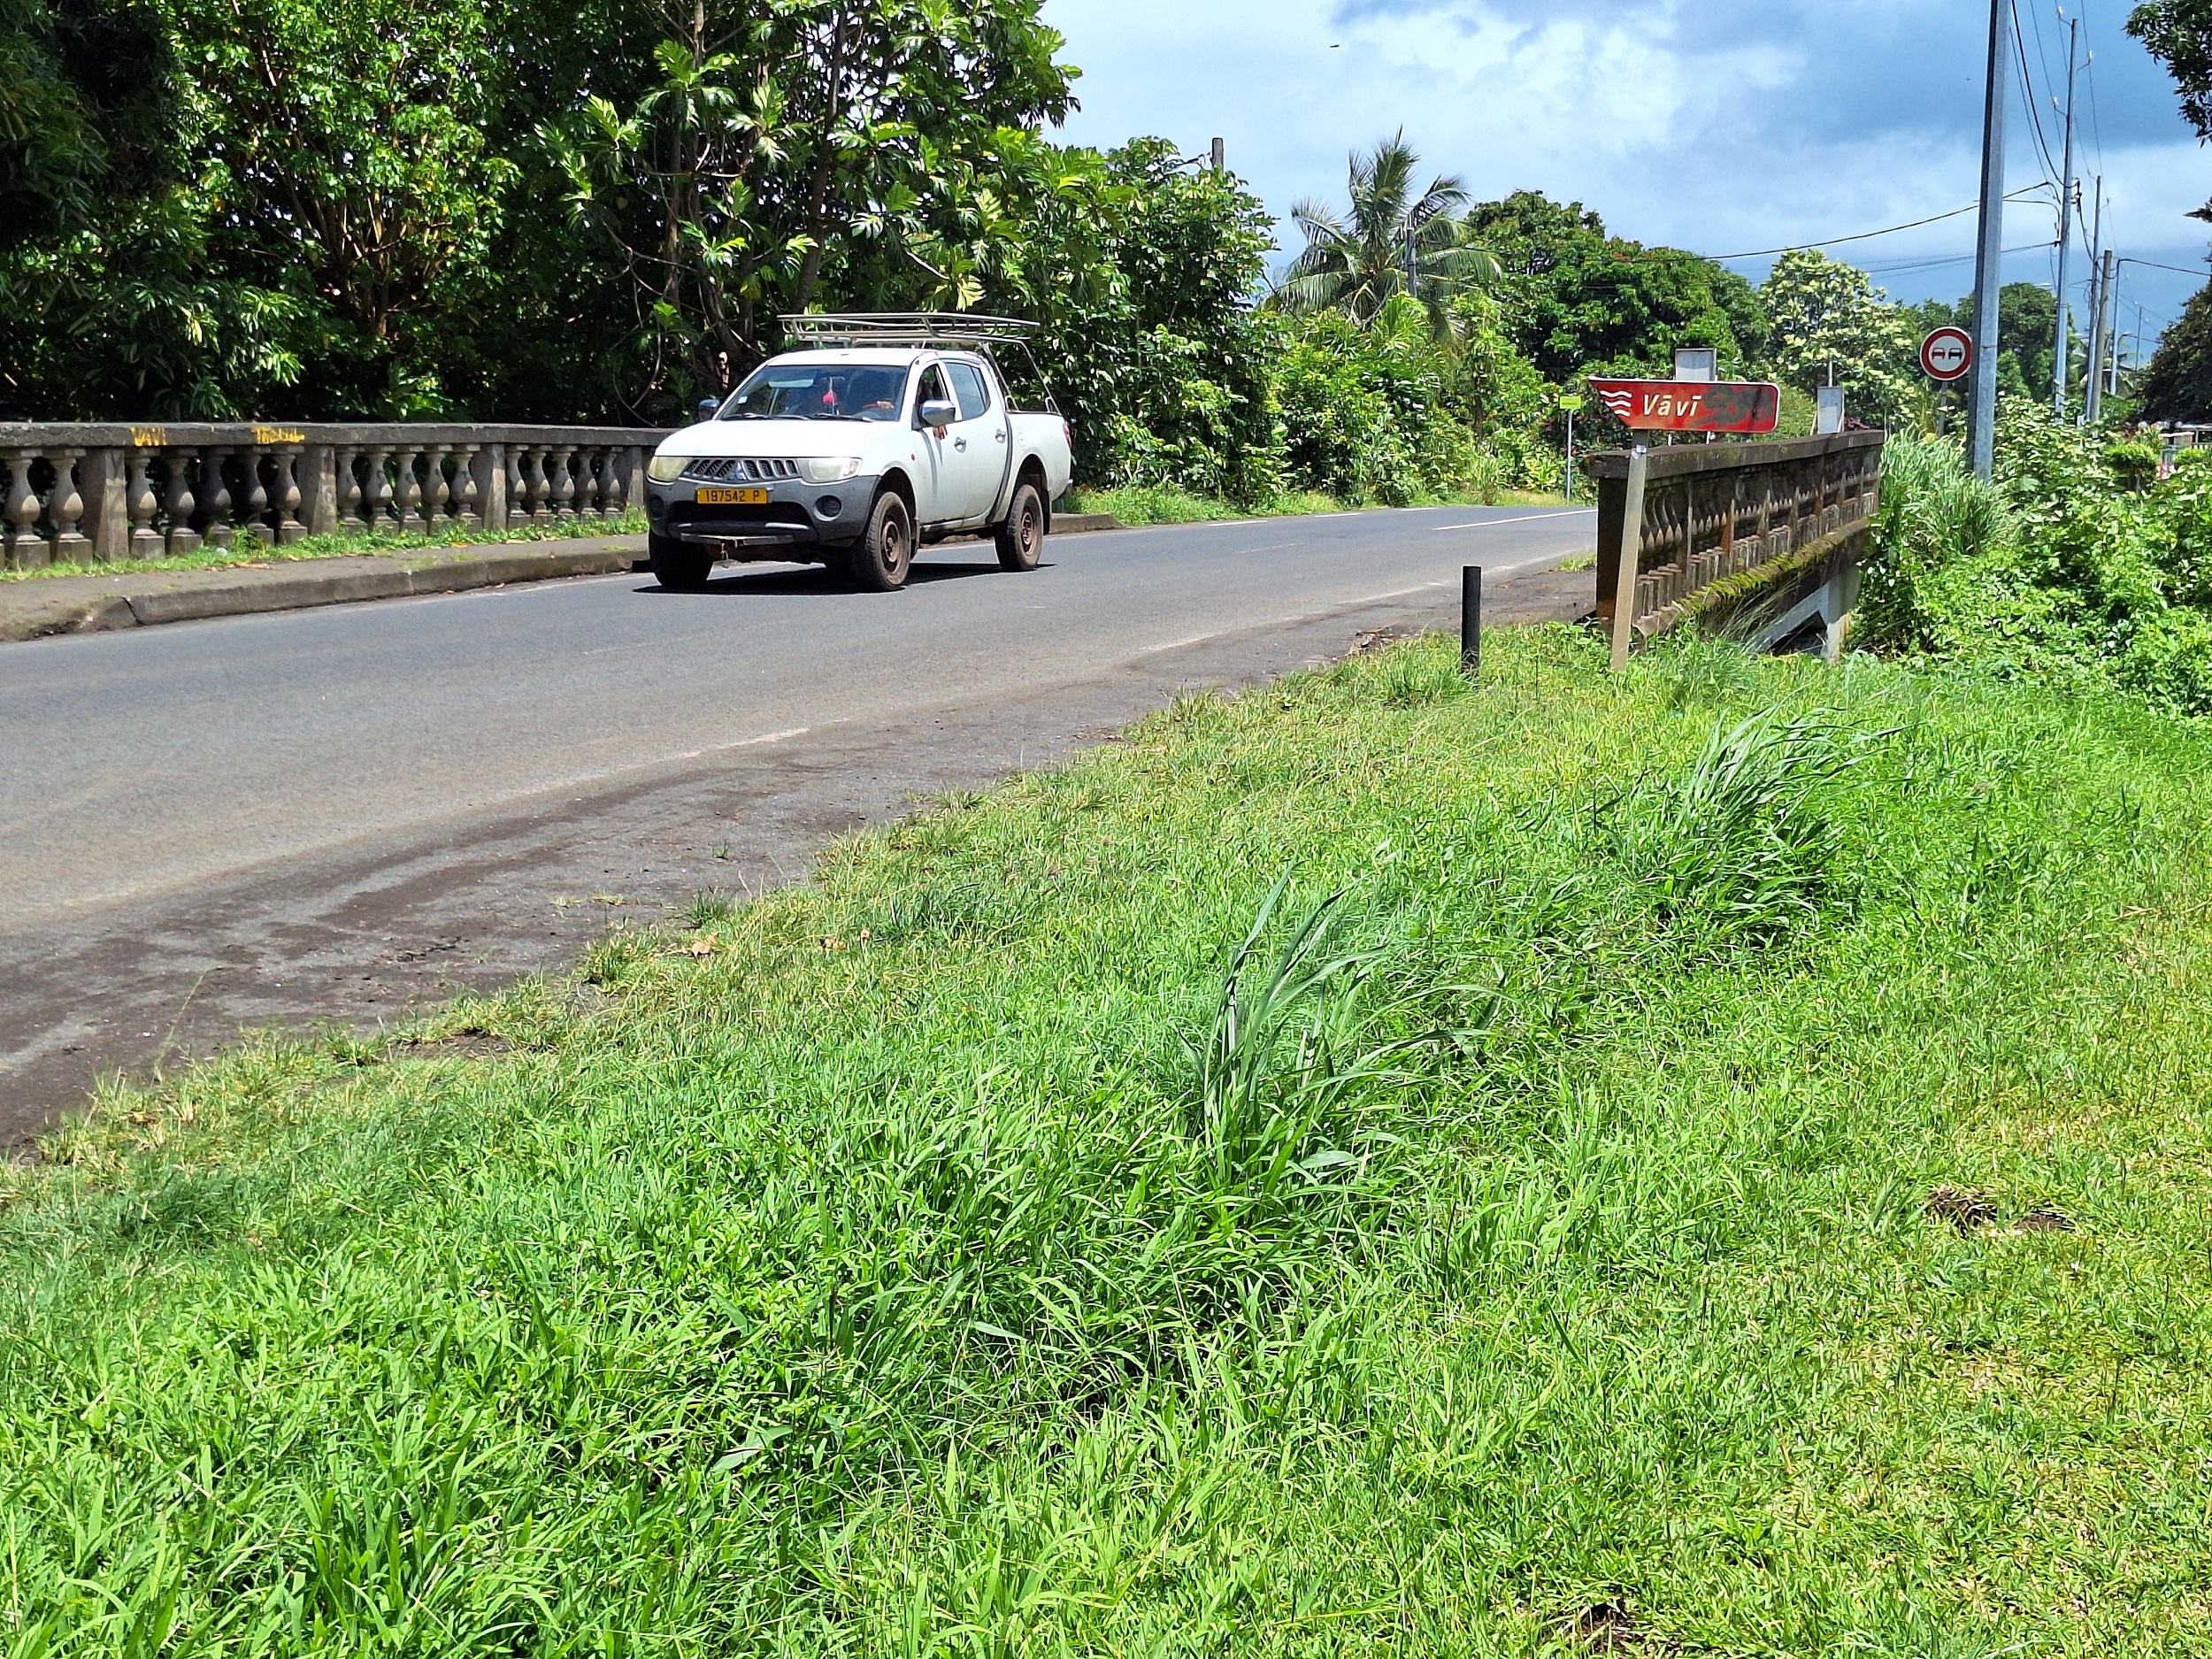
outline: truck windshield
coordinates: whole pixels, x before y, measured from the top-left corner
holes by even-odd
[[[905,369],[884,365],[768,364],[755,371],[720,412],[718,419],[811,419],[894,421],[898,419],[905,386]]]

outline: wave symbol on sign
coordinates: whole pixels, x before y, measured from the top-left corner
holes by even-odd
[[[1601,390],[1600,396],[1606,407],[1617,417],[1625,419],[1632,411],[1635,394],[1628,388]]]

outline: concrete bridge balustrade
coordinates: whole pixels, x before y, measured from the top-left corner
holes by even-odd
[[[642,506],[645,461],[666,428],[414,424],[225,424],[0,423],[0,568],[172,558],[207,547],[231,549],[246,537],[280,547],[315,534],[452,535],[528,527],[608,525]]]

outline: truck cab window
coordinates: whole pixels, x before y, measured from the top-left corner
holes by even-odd
[[[914,407],[918,412],[924,404],[934,401],[953,401],[947,389],[941,367],[932,363],[924,369],[920,377]]]
[[[955,361],[948,364],[946,367],[951,380],[961,419],[964,421],[979,419],[987,411],[989,399],[979,371],[974,365]]]

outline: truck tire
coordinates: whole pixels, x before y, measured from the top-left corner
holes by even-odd
[[[885,489],[879,494],[870,511],[867,527],[860,540],[851,547],[849,568],[854,585],[864,591],[888,592],[903,587],[910,569],[914,541],[911,519],[903,499],[895,490]]]
[[[1018,487],[1005,519],[995,532],[996,551],[1002,568],[1010,572],[1028,572],[1037,568],[1045,536],[1046,516],[1041,494],[1034,484],[1025,480]]]
[[[649,568],[662,588],[686,593],[705,588],[716,561],[711,549],[657,534],[649,534],[648,550]]]

